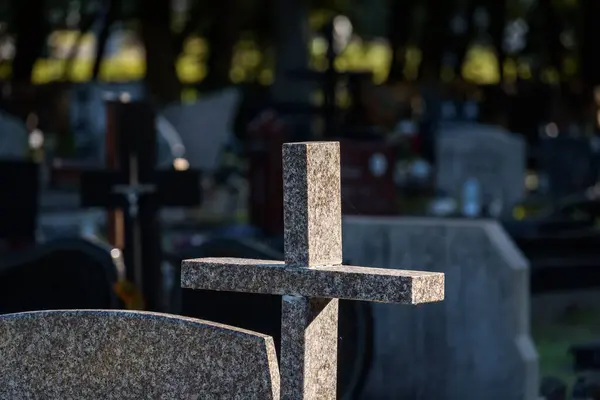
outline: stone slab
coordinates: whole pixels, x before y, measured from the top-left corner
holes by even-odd
[[[421,400],[476,400],[537,399],[538,383],[538,367],[536,351],[530,335],[529,320],[529,265],[498,223],[486,220],[460,220],[425,218],[401,218],[345,217],[344,222],[344,257],[346,262],[381,268],[414,268],[445,273],[447,292],[444,302],[423,307],[396,307],[384,304],[373,304],[373,359],[362,398],[383,400],[403,398]]]
[[[47,399],[51,400],[90,399],[279,399],[279,376],[274,345],[270,337],[252,332],[194,319],[146,312],[108,311],[51,311],[11,314],[0,317],[0,399]]]
[[[28,133],[27,128],[23,122],[10,114],[0,110],[0,159],[22,160],[26,158],[29,149],[28,140]]]
[[[190,162],[190,168],[199,170],[209,173],[215,173],[222,161],[222,153],[226,145],[231,142],[233,135],[233,126],[242,95],[238,87],[229,87],[219,91],[206,94],[193,103],[168,105],[161,112],[181,138],[185,151],[185,158]]]
[[[339,299],[312,298],[297,296],[282,296],[282,330],[288,334],[282,336],[281,349],[281,377],[282,399],[331,400],[336,400],[337,371],[338,317]]]
[[[340,157],[340,142],[305,142],[283,144],[284,225],[285,260],[287,264],[301,266],[333,265],[342,264]]]
[[[453,197],[461,198],[464,183],[471,178],[477,179],[481,186],[483,204],[488,205],[492,202],[499,200],[504,208],[510,207],[523,198],[525,194],[526,148],[525,140],[521,136],[495,126],[473,123],[453,124],[439,132],[439,136],[436,141],[436,186]]]
[[[444,274],[428,272],[369,268],[343,265],[305,268],[292,267],[277,261],[228,258],[202,258],[182,261],[181,288],[286,295],[320,297],[409,304],[416,304],[440,301],[444,299]]]

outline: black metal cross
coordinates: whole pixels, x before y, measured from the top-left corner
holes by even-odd
[[[157,216],[160,207],[173,207],[194,206],[200,204],[201,198],[199,171],[156,170],[157,146],[154,108],[147,102],[108,101],[107,106],[107,118],[106,149],[108,170],[85,171],[82,175],[80,188],[82,207],[106,207],[111,211],[108,223],[109,242],[122,249],[127,271],[127,278],[134,283],[143,294],[147,310],[160,311],[163,293],[161,263],[162,265],[161,231]]]

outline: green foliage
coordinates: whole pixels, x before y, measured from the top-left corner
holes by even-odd
[[[418,69],[419,49],[425,41],[432,40],[435,32],[427,23],[428,17],[443,9],[427,7],[429,3],[423,0],[311,0],[310,29],[317,32],[330,18],[340,13],[348,16],[353,23],[354,32],[368,42],[373,38],[389,36],[391,30],[397,28],[390,19],[391,6],[397,1],[406,2],[406,12],[411,14],[409,40],[410,47],[406,66],[412,77]],[[272,16],[268,7],[270,0],[235,0],[235,7],[231,10],[239,16],[242,35],[241,42],[253,42],[252,50],[236,50],[233,66],[240,66],[240,60],[251,60],[249,70],[243,73],[237,67],[233,74],[237,77],[262,76],[261,80],[267,82],[271,79],[272,71],[268,71],[272,62],[273,55],[270,49],[273,33]],[[65,22],[70,14],[78,13],[82,16],[88,16],[98,12],[110,0],[17,0],[13,1],[0,1],[0,21],[5,23],[0,33],[14,32],[13,17],[15,3],[42,4],[52,30],[65,29]],[[210,37],[206,36],[211,24],[215,23],[215,2],[207,0],[190,0],[187,9],[174,11],[172,25],[175,39],[180,34],[186,37],[204,37],[209,39],[201,43],[196,40],[196,47],[210,48]],[[544,63],[550,59],[547,36],[542,13],[536,12],[535,3],[540,1],[505,0],[508,20],[520,17],[525,18],[530,25],[528,55],[534,55]],[[391,58],[390,49],[383,45],[373,46],[365,44],[359,51],[355,45],[340,59],[339,66],[343,69],[372,69],[380,82],[386,75]],[[495,81],[498,74],[491,65],[495,62],[492,48],[469,52],[470,65],[463,70],[468,75],[482,81]],[[185,54],[176,67],[180,74],[189,78],[183,81],[196,81],[205,76],[206,51],[202,56]],[[578,8],[581,0],[550,0],[562,24],[576,31],[579,24]],[[119,5],[117,20],[127,23],[126,28],[135,29],[139,7],[151,7],[154,0],[115,0]],[[144,71],[143,61],[136,60],[125,63],[106,60],[108,71],[131,70],[125,76],[137,76]],[[49,79],[59,70],[61,61],[38,60],[37,76],[46,76],[41,81]],[[572,76],[579,62],[575,49],[562,55],[565,76]],[[79,80],[84,78],[89,62],[79,60],[75,68]],[[465,7],[467,0],[454,0],[455,7],[448,7],[447,12]],[[479,0],[479,4],[490,9],[500,0]],[[313,58],[313,67],[322,64],[317,55]],[[490,34],[486,33],[473,40],[472,44]],[[371,58],[369,66],[360,60]],[[104,78],[114,79],[114,71]],[[519,66],[519,70],[528,71],[527,66]],[[6,75],[7,69],[0,70],[0,75]],[[523,78],[528,74],[520,71]],[[250,57],[242,51],[251,52]],[[498,15],[489,15],[494,19]],[[45,72],[39,73],[42,68]]]

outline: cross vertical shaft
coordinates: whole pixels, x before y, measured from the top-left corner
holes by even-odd
[[[306,268],[342,264],[341,200],[340,191],[340,151],[338,142],[311,143],[289,143],[283,145],[284,229],[285,264],[294,268]],[[281,377],[282,399],[297,400],[336,399],[338,315],[339,300],[299,296],[284,296],[282,302]]]
[[[321,399],[336,400],[337,377],[338,312],[339,306],[339,299],[315,298],[300,296],[283,296],[282,302],[281,341],[281,367],[282,399]]]
[[[341,198],[340,171],[340,153],[339,142],[307,142],[305,143],[288,143],[283,145],[284,233],[285,259],[286,265],[302,267],[336,265],[342,264]]]

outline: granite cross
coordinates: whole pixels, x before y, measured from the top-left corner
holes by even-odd
[[[243,259],[209,258],[184,260],[182,264],[182,288],[282,295],[282,331],[280,366],[282,399],[312,399],[327,400],[336,398],[338,298],[382,302],[412,304],[440,301],[444,299],[444,274],[440,273],[371,268],[342,265],[342,247],[339,142],[334,142],[284,143],[283,150],[285,262]]]
[[[162,288],[162,261],[160,228],[157,216],[160,207],[196,206],[201,200],[199,172],[191,170],[178,171],[174,170],[157,170],[157,137],[154,106],[146,102],[130,101],[124,98],[107,102],[107,120],[106,147],[108,170],[85,171],[82,175],[80,184],[81,202],[84,207],[106,207],[114,209],[108,221],[109,241],[115,246],[123,249],[128,279],[133,282],[142,293],[146,302],[146,308],[153,311],[162,310],[161,298]]]

